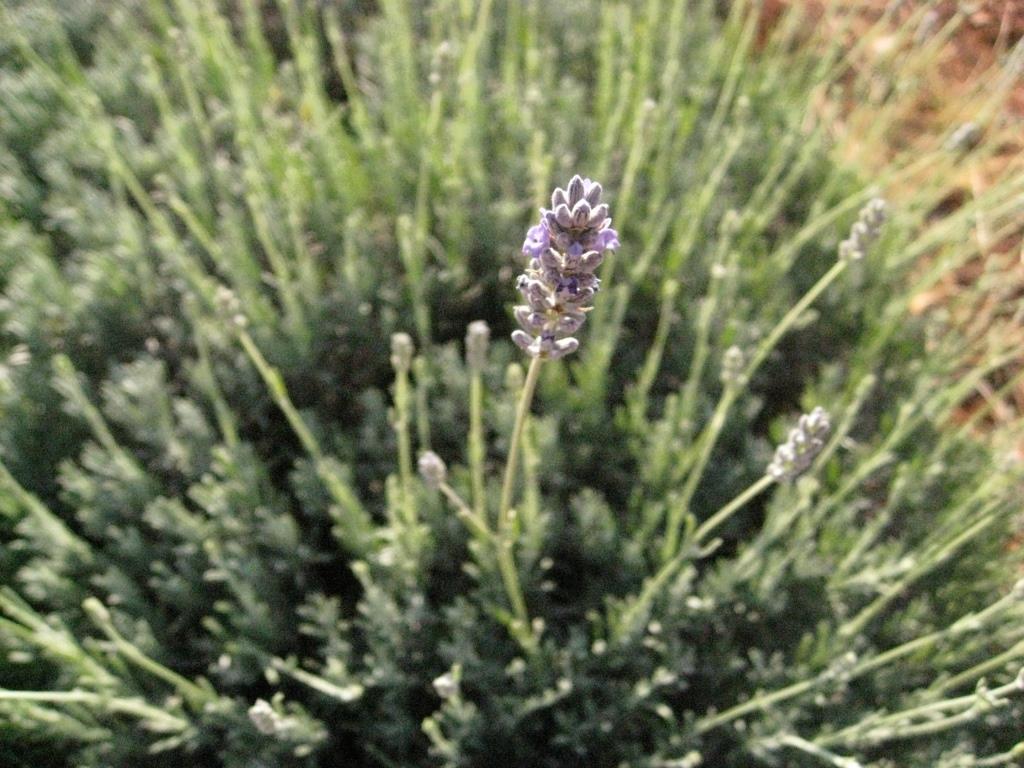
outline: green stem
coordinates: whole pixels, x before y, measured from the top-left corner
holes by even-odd
[[[347,704],[360,699],[364,692],[364,688],[361,684],[354,682],[343,686],[302,669],[291,666],[280,659],[275,659],[270,663],[273,669],[290,677],[329,697]]]
[[[990,618],[997,615],[1013,605],[1016,599],[1013,595],[1009,594],[977,613],[966,614],[948,627],[908,641],[868,659],[853,667],[849,673],[851,679],[855,678],[886,665],[894,661],[935,645],[941,641],[957,637],[983,628]]]
[[[1015,679],[1009,683],[985,692],[984,697],[977,693],[924,705],[893,713],[881,718],[873,717],[815,741],[819,745],[825,747],[837,745],[864,745],[875,746],[890,741],[932,735],[975,720],[982,715],[986,707],[994,707],[1005,703],[1007,697],[1021,692],[1019,681]],[[944,717],[934,717],[935,714],[957,709],[961,710]],[[924,718],[923,722],[911,723],[912,718]]]
[[[312,459],[318,476],[331,497],[341,509],[336,513],[332,511],[343,544],[357,554],[365,554],[371,545],[373,523],[354,490],[344,477],[337,471],[336,462],[326,457],[319,443],[290,398],[281,373],[268,362],[247,330],[240,328],[237,333],[244,350],[263,380],[275,402],[283,413],[303,447]]]
[[[483,540],[489,542],[494,542],[493,535],[487,523],[486,519],[478,515],[462,498],[448,483],[442,482],[438,487],[442,494],[446,497],[456,510],[457,514],[470,531]]]
[[[534,357],[531,362],[526,377],[518,406],[507,457],[502,489],[498,520],[498,532],[506,532],[511,522],[510,516],[520,444],[525,423],[528,416],[538,380],[540,369],[544,359],[540,357]]]
[[[691,469],[679,501],[670,510],[666,530],[666,536],[661,555],[663,562],[668,562],[676,554],[681,526],[693,497],[732,405],[782,337],[786,334],[809,307],[835,280],[847,267],[846,260],[838,260],[781,319],[758,347],[735,386],[726,388],[722,394],[711,421],[701,438],[701,447],[697,462]]]
[[[0,590],[0,615],[4,614],[11,619],[0,618],[0,629],[42,649],[51,658],[55,658],[75,668],[83,678],[87,678],[97,687],[111,688],[117,683],[116,678],[80,646],[78,642],[64,626],[50,623],[31,608],[16,592],[3,586]]]
[[[944,639],[956,637],[983,627],[987,619],[1010,606],[1015,598],[1011,595],[1007,595],[976,614],[967,614],[945,629],[909,641],[854,666],[848,672],[848,680],[854,680],[869,672],[935,644]],[[817,683],[815,678],[806,679],[769,693],[761,693],[742,703],[715,715],[709,716],[697,721],[696,728],[698,733],[703,733],[725,724],[754,711],[766,710],[772,705],[796,697],[814,689]]]
[[[702,734],[754,711],[765,710],[774,704],[787,700],[813,689],[817,681],[813,679],[807,679],[770,693],[761,693],[742,703],[715,715],[705,717],[698,720],[695,725],[695,729],[698,734]]]
[[[498,566],[520,631],[516,633],[522,643],[529,635],[529,618],[514,559],[512,525],[514,515],[512,505],[519,449],[525,423],[528,416],[538,380],[543,358],[534,356],[527,373],[517,411],[507,457],[497,524],[498,528],[497,546]]]
[[[758,480],[700,525],[694,533],[693,540],[695,545],[700,544],[708,534],[731,517],[737,511],[743,507],[751,500],[756,497],[775,482],[774,478],[765,475]]]
[[[236,448],[239,442],[237,423],[235,415],[228,403],[218,383],[211,360],[208,343],[202,330],[193,321],[194,329],[193,337],[198,355],[195,377],[198,385],[205,393],[212,403],[224,443],[232,450]]]
[[[997,505],[992,504],[979,515],[980,519],[944,545],[933,555],[913,569],[904,577],[884,591],[853,618],[839,627],[838,636],[844,638],[851,638],[858,634],[894,600],[919,579],[943,563],[958,549],[999,519]]]
[[[725,266],[726,276],[716,277],[715,266],[712,267],[709,289],[706,296],[699,304],[695,331],[696,335],[686,383],[680,391],[678,412],[675,419],[679,433],[687,440],[692,433],[695,423],[695,414],[699,393],[711,347],[711,340],[714,321],[718,314],[718,307],[723,295],[726,280],[735,282],[737,252],[733,251],[731,255],[726,256],[725,251],[731,244],[733,227],[726,227],[721,240],[723,246],[716,256],[714,264]]]
[[[429,396],[432,380],[428,360],[422,356],[417,356],[413,362],[413,370],[415,377],[415,405],[416,427],[417,437],[421,451],[428,450],[431,446],[430,411]]]
[[[283,414],[305,450],[314,460],[318,461],[323,458],[324,454],[320,445],[290,398],[283,378],[279,371],[268,362],[247,330],[239,328],[238,335],[241,345],[263,380],[269,392]]]
[[[677,553],[681,528],[691,502],[716,443],[719,434],[724,426],[730,409],[738,394],[738,390],[733,386],[729,386],[722,394],[711,420],[701,439],[698,459],[691,470],[678,501],[670,508],[666,528],[666,535],[661,554],[662,562],[669,562]]]
[[[855,768],[861,764],[852,758],[838,755],[817,744],[808,741],[794,734],[786,734],[778,738],[778,744],[796,749],[816,758],[835,768]]]
[[[39,529],[40,543],[45,543],[61,553],[72,553],[84,563],[93,563],[94,555],[89,543],[75,534],[58,515],[54,513],[33,494],[24,488],[13,476],[0,460],[0,487],[7,495],[17,501],[28,515],[34,519]]]
[[[662,566],[654,577],[646,581],[641,594],[630,608],[626,610],[618,624],[617,639],[620,639],[632,631],[637,618],[651,603],[672,577],[694,552],[698,552],[701,541],[713,530],[746,504],[775,482],[767,474],[751,485],[703,523],[694,533],[692,539],[688,540],[692,545],[680,551]]]
[[[790,329],[810,306],[832,283],[848,267],[848,261],[840,259],[825,273],[789,311],[779,322],[757,348],[740,381],[749,382],[766,358],[772,352],[779,341]]]
[[[1020,641],[1007,650],[951,677],[937,682],[931,690],[938,694],[958,687],[968,683],[974,683],[983,676],[994,670],[999,670],[1012,661],[1024,656],[1024,641]]]
[[[107,636],[124,658],[145,671],[173,686],[196,712],[201,712],[204,706],[217,698],[213,693],[147,656],[121,634],[114,626],[109,611],[98,599],[91,597],[83,601],[83,608],[90,618]]]
[[[979,759],[975,759],[973,766],[993,766],[1013,764],[1019,764],[1018,762],[1024,755],[1024,741],[1021,741],[1009,750],[986,758]]]
[[[0,689],[0,701],[17,701],[62,704],[84,704],[104,709],[112,713],[131,715],[160,725],[161,730],[184,731],[189,725],[188,721],[170,714],[163,709],[150,706],[141,701],[116,697],[111,697],[92,692],[78,690],[64,691],[28,691]]]
[[[64,354],[58,354],[51,360],[61,394],[72,403],[90,427],[97,442],[110,454],[135,471],[140,471],[136,462],[118,443],[101,411],[90,399],[70,358]]]
[[[484,469],[485,457],[485,446],[483,420],[483,386],[482,377],[480,371],[473,371],[470,382],[470,427],[468,441],[469,457],[472,487],[473,507],[477,516],[486,520],[486,490]]]
[[[401,480],[403,516],[406,526],[413,528],[416,524],[417,518],[413,495],[413,474],[412,451],[410,432],[410,382],[407,368],[399,367],[396,371],[394,400],[395,416],[393,426],[398,442],[399,471]]]
[[[679,288],[679,282],[670,278],[662,285],[662,300],[658,323],[653,341],[649,349],[634,388],[630,393],[628,405],[633,428],[639,432],[644,430],[647,425],[647,410],[649,394],[659,370],[670,330],[673,322],[674,307]]]

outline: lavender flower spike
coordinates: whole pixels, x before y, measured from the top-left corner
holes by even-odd
[[[512,333],[512,340],[532,357],[557,359],[575,351],[580,343],[572,336],[582,325],[601,282],[593,273],[603,260],[605,251],[620,247],[617,232],[611,228],[608,205],[601,202],[601,184],[575,175],[565,189],[557,188],[552,195],[552,209],[541,209],[541,222],[529,229],[522,250],[528,261],[516,284],[525,303],[514,308],[514,315],[522,328]]]
[[[860,211],[857,222],[852,225],[849,236],[839,244],[839,259],[849,261],[856,261],[863,258],[868,248],[879,236],[887,215],[887,204],[882,198],[874,197]]]
[[[831,430],[830,416],[822,407],[818,406],[809,413],[801,416],[796,427],[790,431],[787,441],[777,447],[773,460],[766,469],[767,475],[779,482],[793,480],[809,468],[816,456],[820,453]]]

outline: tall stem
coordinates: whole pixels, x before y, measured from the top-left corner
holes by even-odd
[[[470,413],[469,454],[473,499],[473,508],[478,517],[486,520],[486,489],[484,473],[485,452],[483,420],[483,386],[482,377],[479,371],[473,371],[470,382]]]
[[[753,375],[776,346],[779,341],[790,329],[811,305],[832,283],[847,267],[849,263],[845,260],[838,260],[807,292],[786,314],[777,324],[759,346],[747,367],[741,380],[746,382],[750,381]]]
[[[68,691],[32,691],[0,689],[0,701],[16,701],[58,704],[80,704],[97,707],[113,713],[130,715],[150,722],[169,732],[180,732],[189,727],[189,722],[168,712],[161,708],[153,707],[135,698],[112,697],[108,695],[76,689]]]
[[[848,261],[838,260],[783,317],[760,344],[738,380],[741,385],[725,388],[710,423],[700,438],[701,446],[696,463],[691,469],[679,501],[670,509],[666,529],[666,537],[661,551],[662,562],[668,562],[676,554],[681,526],[698,485],[732,406],[742,393],[742,389],[751,379],[779,342],[809,307],[835,280],[847,267]]]
[[[529,413],[543,359],[539,357],[534,357],[529,367],[517,411],[506,462],[498,519],[498,532],[505,532],[510,522],[510,512],[519,452],[519,448],[526,419]]]
[[[765,475],[732,500],[698,527],[693,536],[693,544],[699,544],[716,528],[726,521],[737,511],[775,482],[774,478]]]
[[[516,634],[521,643],[527,645],[529,636],[529,618],[519,579],[514,557],[514,543],[512,535],[512,502],[520,445],[524,426],[529,413],[543,359],[534,356],[529,367],[517,411],[507,457],[497,524],[497,552],[499,569],[518,625]]]
[[[331,497],[337,503],[339,510],[337,514],[330,512],[338,527],[339,537],[345,547],[362,556],[370,548],[373,529],[373,523],[348,480],[337,469],[336,463],[329,460],[315,436],[290,398],[282,375],[266,359],[250,334],[244,329],[239,329],[237,333],[242,347],[262,378],[271,396],[286,418],[303,447],[313,461],[318,476]]]
[[[759,694],[738,705],[717,714],[704,717],[696,721],[695,729],[698,734],[702,734],[745,715],[751,712],[766,710],[772,705],[792,698],[813,689],[817,684],[816,679],[806,679],[772,692]]]
[[[402,510],[405,524],[411,528],[415,526],[417,517],[413,494],[413,474],[412,451],[410,431],[410,410],[411,400],[408,368],[400,368],[396,371],[394,401],[395,413],[394,429],[398,439],[399,468],[402,491]]]
[[[82,607],[89,617],[109,638],[123,658],[145,671],[175,687],[192,709],[197,712],[202,711],[203,707],[217,698],[212,689],[204,688],[146,655],[136,646],[128,640],[115,628],[108,609],[96,597],[90,597],[83,602]]]
[[[847,671],[847,680],[852,681],[869,672],[944,641],[969,633],[982,630],[989,619],[1012,605],[1015,598],[1011,593],[979,612],[966,614],[948,627],[909,641],[855,665]],[[814,689],[818,684],[818,679],[811,678],[802,680],[775,691],[756,694],[746,701],[722,712],[699,719],[695,724],[697,732],[701,734],[737,719],[751,712],[768,710],[772,705],[794,698]]]
[[[690,472],[680,497],[669,510],[665,537],[661,554],[663,562],[669,562],[676,555],[679,542],[680,530],[706,466],[710,458],[720,433],[725,424],[730,409],[739,392],[734,386],[730,386],[723,392],[706,431],[701,437],[700,449],[696,463]]]
[[[445,482],[441,482],[438,489],[445,496],[455,509],[458,516],[472,533],[487,543],[493,543],[493,535],[485,519],[477,515],[465,502],[452,487]]]
[[[624,613],[619,622],[616,637],[621,639],[636,629],[635,624],[670,580],[689,559],[697,552],[699,557],[699,546],[706,536],[754,498],[775,482],[773,478],[766,475],[751,485],[704,522],[687,542],[690,546],[678,552],[659,569],[655,576],[647,580],[639,597]]]

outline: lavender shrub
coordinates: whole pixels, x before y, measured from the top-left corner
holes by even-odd
[[[1024,183],[1011,173],[955,211],[960,182],[1001,146],[998,101],[1013,89],[1024,50],[1011,51],[957,118],[966,126],[889,156],[872,143],[907,113],[906,94],[938,63],[933,8],[897,3],[848,51],[836,41],[850,9],[832,2],[813,18],[801,2],[768,27],[759,2],[325,2],[185,0],[12,0],[0,7],[0,765],[64,768],[282,767],[793,768],[965,768],[1019,763],[1024,620],[1019,551],[1007,546],[1021,505],[1020,424],[1009,397],[1020,382],[1019,293],[988,276],[938,310],[909,313],[953,270],[1014,240],[1024,213]],[[832,97],[851,113],[845,149],[829,111]],[[866,50],[887,52],[886,67],[851,67]],[[962,330],[954,321],[973,307],[984,321]]]

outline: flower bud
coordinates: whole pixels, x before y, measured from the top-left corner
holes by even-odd
[[[245,328],[249,322],[242,311],[241,303],[234,292],[229,288],[225,286],[219,286],[216,291],[214,301],[218,314],[224,319],[240,328]]]
[[[887,214],[887,204],[883,199],[875,197],[871,199],[861,210],[857,220],[851,227],[849,237],[840,243],[838,253],[840,260],[849,261],[855,261],[863,258],[867,249],[879,236]]]
[[[727,386],[734,385],[740,381],[745,367],[745,357],[740,347],[733,345],[728,348],[723,355],[721,372],[720,376],[723,383]]]
[[[458,683],[449,671],[436,678],[432,682],[432,686],[439,697],[446,700],[451,698],[458,694],[459,690]]]
[[[765,470],[768,475],[779,482],[793,480],[809,468],[822,449],[831,430],[830,417],[824,409],[819,406],[808,414],[801,416],[796,427],[790,431],[787,441],[777,447],[774,458]]]
[[[391,335],[391,364],[396,372],[408,372],[410,369],[415,348],[412,339],[407,333],[402,332],[398,332]]]
[[[490,329],[487,323],[481,319],[470,323],[467,327],[465,339],[466,351],[466,362],[469,369],[473,372],[481,372],[486,365],[490,336]]]
[[[437,489],[446,479],[446,466],[444,462],[437,454],[432,451],[427,451],[421,455],[418,461],[418,469],[425,485],[432,489]]]
[[[282,719],[266,700],[262,699],[258,699],[248,710],[248,715],[250,720],[258,731],[264,735],[271,736],[275,735],[280,731],[282,724]]]
[[[565,188],[556,188],[552,196],[550,210],[542,210],[540,222],[529,229],[521,250],[527,260],[526,268],[515,282],[524,303],[514,309],[514,314],[521,327],[512,333],[512,340],[531,357],[556,359],[575,352],[580,343],[572,335],[582,324],[601,283],[594,273],[603,259],[605,251],[619,248],[618,232],[611,228],[608,205],[601,202],[602,188],[599,183],[575,175]]]

